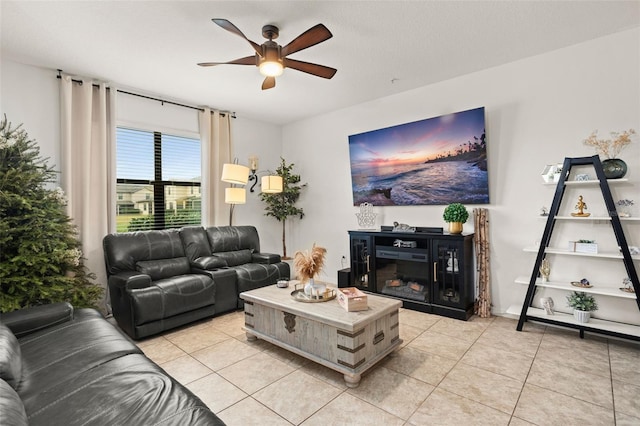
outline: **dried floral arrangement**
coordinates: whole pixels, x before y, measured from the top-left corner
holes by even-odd
[[[318,246],[314,243],[311,251],[297,251],[294,256],[294,266],[300,279],[304,282],[315,277],[322,269],[324,267],[325,257],[327,251],[325,248]]]
[[[619,153],[631,143],[631,136],[636,133],[634,129],[630,129],[627,131],[623,131],[622,133],[616,132],[611,132],[611,139],[597,139],[597,130],[594,131],[588,138],[584,140],[584,144],[594,147],[597,153],[609,159],[616,158]]]

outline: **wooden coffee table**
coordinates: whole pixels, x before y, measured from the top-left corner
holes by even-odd
[[[327,367],[342,373],[348,387],[357,387],[360,381],[362,373],[370,368],[400,345],[402,341],[399,337],[399,309],[403,303],[397,300],[368,294],[368,311],[348,312],[338,303],[337,299],[319,303],[306,303],[294,300],[291,295],[294,281],[288,288],[279,288],[273,285],[241,293],[240,297],[244,300],[245,320],[245,331],[249,340],[260,338]]]

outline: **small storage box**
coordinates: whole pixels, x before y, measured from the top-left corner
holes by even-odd
[[[598,247],[597,243],[583,243],[575,241],[569,241],[569,250],[573,252],[598,254]]]
[[[345,288],[337,288],[337,298],[339,303],[345,310],[349,312],[367,310],[368,306],[367,298],[366,294],[354,287],[349,287]]]

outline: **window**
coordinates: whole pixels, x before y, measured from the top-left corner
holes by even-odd
[[[200,140],[154,132],[118,127],[117,132],[117,232],[157,229],[176,228],[188,225],[197,225],[201,223],[200,175]]]

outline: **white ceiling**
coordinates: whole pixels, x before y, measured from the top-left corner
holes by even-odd
[[[0,5],[2,48],[2,59],[64,71],[81,76],[103,79],[122,88],[194,105],[205,105],[262,121],[282,124],[510,62],[634,27],[640,27],[640,1],[253,1],[2,1]],[[260,87],[263,78],[254,66],[227,65],[208,68],[199,67],[195,63],[206,61],[226,61],[251,55],[253,51],[247,42],[215,25],[210,18],[227,18],[249,38],[260,45],[264,40],[260,32],[263,25],[274,24],[280,28],[279,44],[284,45],[318,22],[326,25],[334,35],[330,40],[294,54],[290,58],[327,65],[339,69],[334,78],[327,80],[289,69],[279,78],[274,89],[262,91]]]

